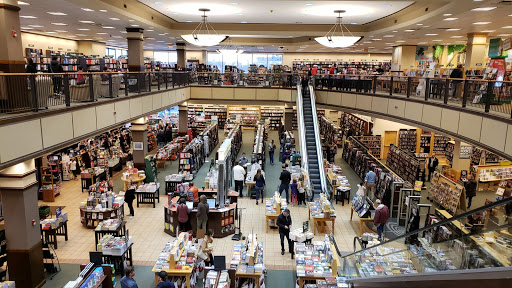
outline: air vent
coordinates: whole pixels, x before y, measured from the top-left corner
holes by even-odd
[[[499,4],[504,4],[511,5],[512,4],[512,0],[501,0],[503,1],[499,2]]]

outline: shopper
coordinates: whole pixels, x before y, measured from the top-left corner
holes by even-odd
[[[102,81],[104,82],[109,81],[109,74],[107,74],[111,71],[109,71],[107,66],[104,66],[103,71],[105,73],[100,74],[101,80]]]
[[[25,69],[25,73],[37,73],[37,68],[32,58],[28,58],[27,61],[27,65]]]
[[[173,137],[172,133],[172,129],[171,125],[168,125],[165,131],[165,138],[167,143],[172,142]]]
[[[77,168],[78,164],[77,166],[76,158],[73,158],[70,164],[70,169],[72,172],[75,180],[78,180],[78,176],[77,175],[79,174],[79,170]]]
[[[317,75],[318,74],[318,70],[317,66],[313,66],[312,70],[311,71],[311,75]]]
[[[290,157],[291,155],[291,151],[289,149],[285,149],[283,153],[282,154],[282,160],[281,158],[282,163],[289,164]]]
[[[304,186],[303,181],[302,179],[299,179],[298,186],[298,203],[299,207],[304,207],[306,206],[305,197],[306,195]],[[303,177],[302,175],[301,178]]]
[[[49,72],[52,73],[63,73],[64,71],[62,66],[58,60],[57,56],[52,56],[52,58],[51,62],[49,66]],[[53,76],[52,74],[51,78],[52,78],[54,92],[54,96],[58,96],[61,93],[62,77],[61,75],[57,75]]]
[[[78,66],[78,71],[76,76],[77,78],[76,77],[77,83],[75,84],[80,85],[85,84],[85,78],[83,73],[84,71],[83,72],[83,68],[82,66]]]
[[[298,203],[298,186],[297,179],[293,179],[292,183],[290,185],[291,194],[292,198],[292,203],[293,205],[297,205]]]
[[[270,162],[271,165],[274,165],[274,154],[276,147],[275,143],[274,145],[274,140],[272,139],[268,146],[268,150]]]
[[[458,93],[460,89],[461,84],[463,80],[462,80],[464,76],[463,72],[463,68],[462,64],[458,64],[456,69],[453,70],[450,75],[450,78],[452,78],[452,86],[453,90],[451,99],[457,100],[459,97],[458,98]],[[455,79],[461,79],[459,80],[453,80]]]
[[[290,211],[289,209],[285,209],[278,217],[276,221],[276,225],[277,225],[279,229],[281,248],[281,255],[284,255],[285,251],[284,246],[284,239],[286,236],[288,243],[288,248],[292,258],[294,257],[292,243],[290,240],[289,236],[290,228],[292,224],[292,221],[290,215]]]
[[[364,197],[365,195],[364,187],[364,183],[362,181],[361,183],[357,185],[358,189],[356,193],[356,194]]]
[[[164,129],[159,129],[159,130],[156,137],[157,139],[157,144],[159,148],[163,148],[165,144],[165,134],[163,130]]]
[[[256,193],[256,205],[258,205],[258,201],[260,196],[261,196],[261,203],[263,203],[265,184],[265,178],[263,174],[262,173],[261,169],[258,169],[256,174],[254,177]]]
[[[207,226],[208,216],[209,210],[209,206],[207,202],[207,199],[205,195],[201,195],[199,203],[197,209],[197,215],[196,213],[197,221],[197,230],[205,230]]]
[[[168,280],[167,279],[167,272],[163,271],[161,271],[157,274],[158,276],[158,280],[159,282],[156,288],[175,288],[175,287],[174,283],[173,283]]]
[[[243,198],[243,185],[246,173],[244,168],[241,166],[243,165],[241,161],[239,161],[237,165],[233,168],[233,175],[235,183],[235,192],[236,190],[239,194],[239,197]]]
[[[468,201],[467,206],[468,210],[470,208],[472,203],[472,198],[477,195],[476,194],[477,183],[474,179],[472,174],[470,174],[467,176],[467,180],[464,184],[464,187],[466,191],[466,197]]]
[[[199,202],[199,198],[198,189],[194,184],[195,183],[191,182],[189,184],[189,188],[187,192],[187,197],[188,201]]]
[[[368,193],[368,195],[367,196],[371,198],[373,201],[375,198],[375,193],[376,179],[376,175],[374,171],[374,167],[370,167],[370,168],[366,175],[365,174],[365,179],[364,186],[365,186]]]
[[[130,214],[130,218],[133,218],[134,216],[133,201],[135,198],[135,194],[136,186],[131,184],[133,183],[130,181],[128,186],[128,190],[125,193],[124,199],[127,204],[129,208]]]
[[[207,259],[205,259],[205,266],[214,266],[213,245],[213,237],[214,233],[213,229],[208,229],[201,245],[202,252],[206,255],[208,255]]]
[[[283,191],[287,192],[286,193],[286,202],[289,203],[289,187],[291,179],[291,174],[287,169],[286,170],[287,166],[286,164],[282,164],[282,172],[281,172],[279,180],[281,180],[281,183],[279,187],[279,193],[281,197]]]
[[[185,202],[184,199],[179,199],[179,204],[177,208],[177,213],[179,224],[179,229],[181,232],[185,232],[190,230],[189,221],[189,217],[190,211],[186,204],[186,200]]]
[[[240,162],[242,166],[244,166],[249,163],[249,159],[246,157],[246,153],[244,152],[243,151],[242,156],[239,160],[239,162]]]
[[[431,181],[431,177],[433,173],[438,165],[439,161],[435,156],[432,156],[428,161],[428,179],[429,183]]]
[[[385,224],[389,218],[389,210],[387,206],[383,204],[382,204],[380,199],[375,200],[376,208],[374,204],[375,211],[376,209],[373,223],[377,228],[378,235],[380,240],[383,240],[382,234],[383,234]]]
[[[302,79],[301,80],[302,91],[306,91],[308,88],[309,82],[307,76],[308,75],[303,75]]]
[[[121,280],[121,288],[138,288],[138,286],[134,279],[133,278],[135,275],[135,270],[133,266],[127,266],[125,271],[125,275]]]

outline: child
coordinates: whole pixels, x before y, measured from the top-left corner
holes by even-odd
[[[293,183],[290,185],[292,198],[292,204],[296,205],[298,204],[297,200],[298,192],[298,188],[297,179],[293,179]]]
[[[298,201],[299,207],[306,207],[305,196],[305,189],[304,189],[302,180],[298,182]]]

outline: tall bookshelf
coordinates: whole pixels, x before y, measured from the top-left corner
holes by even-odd
[[[432,137],[432,133],[422,133],[420,136],[419,148],[419,153],[428,153],[430,154],[432,150],[431,143]]]
[[[436,154],[444,154],[445,151],[449,141],[451,140],[450,137],[442,136],[444,135],[439,135],[435,134],[434,137],[434,142],[433,153]]]
[[[211,122],[212,118],[212,116],[217,116],[218,126],[221,129],[223,129],[226,122],[227,116],[227,108],[225,107],[215,106],[211,107],[209,106],[204,108],[204,113],[206,122]]]
[[[60,183],[54,179],[51,167],[41,167],[41,182],[42,200],[45,202],[55,202],[55,197],[59,196],[60,194]]]
[[[228,118],[235,120],[240,120],[243,127],[253,127],[255,128],[258,123],[260,119],[260,106],[228,106]]]
[[[284,113],[283,109],[278,107],[263,107],[260,112],[261,112],[261,118],[262,120],[269,119],[269,129],[272,130],[279,130],[282,124]]]
[[[416,151],[417,132],[416,129],[400,129],[398,135],[399,139],[398,143],[398,147],[403,150],[409,152],[415,153]]]
[[[357,139],[366,146],[373,156],[378,159],[381,159],[381,157],[382,137],[379,135],[366,135],[368,136],[364,136],[354,137]]]

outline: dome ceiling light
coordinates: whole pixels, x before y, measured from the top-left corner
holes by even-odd
[[[341,48],[348,47],[353,45],[363,37],[355,36],[350,32],[346,26],[342,24],[342,19],[341,14],[347,12],[344,10],[336,10],[333,12],[338,14],[336,21],[336,23],[329,31],[324,37],[316,37],[315,40],[320,44],[327,47],[332,48]],[[344,29],[347,33],[346,37]],[[338,32],[338,34],[335,33]]]
[[[219,35],[208,22],[207,19],[206,12],[210,12],[210,9],[206,9],[202,8],[204,9],[199,9],[199,11],[203,12],[202,18],[202,22],[195,28],[191,34],[181,35],[182,38],[187,42],[193,45],[200,46],[213,46],[217,45],[228,37],[224,35]]]
[[[231,41],[230,39],[227,45],[220,46],[222,47],[216,50],[219,54],[228,55],[242,54],[245,51],[242,49],[238,49],[236,45],[232,45]]]

